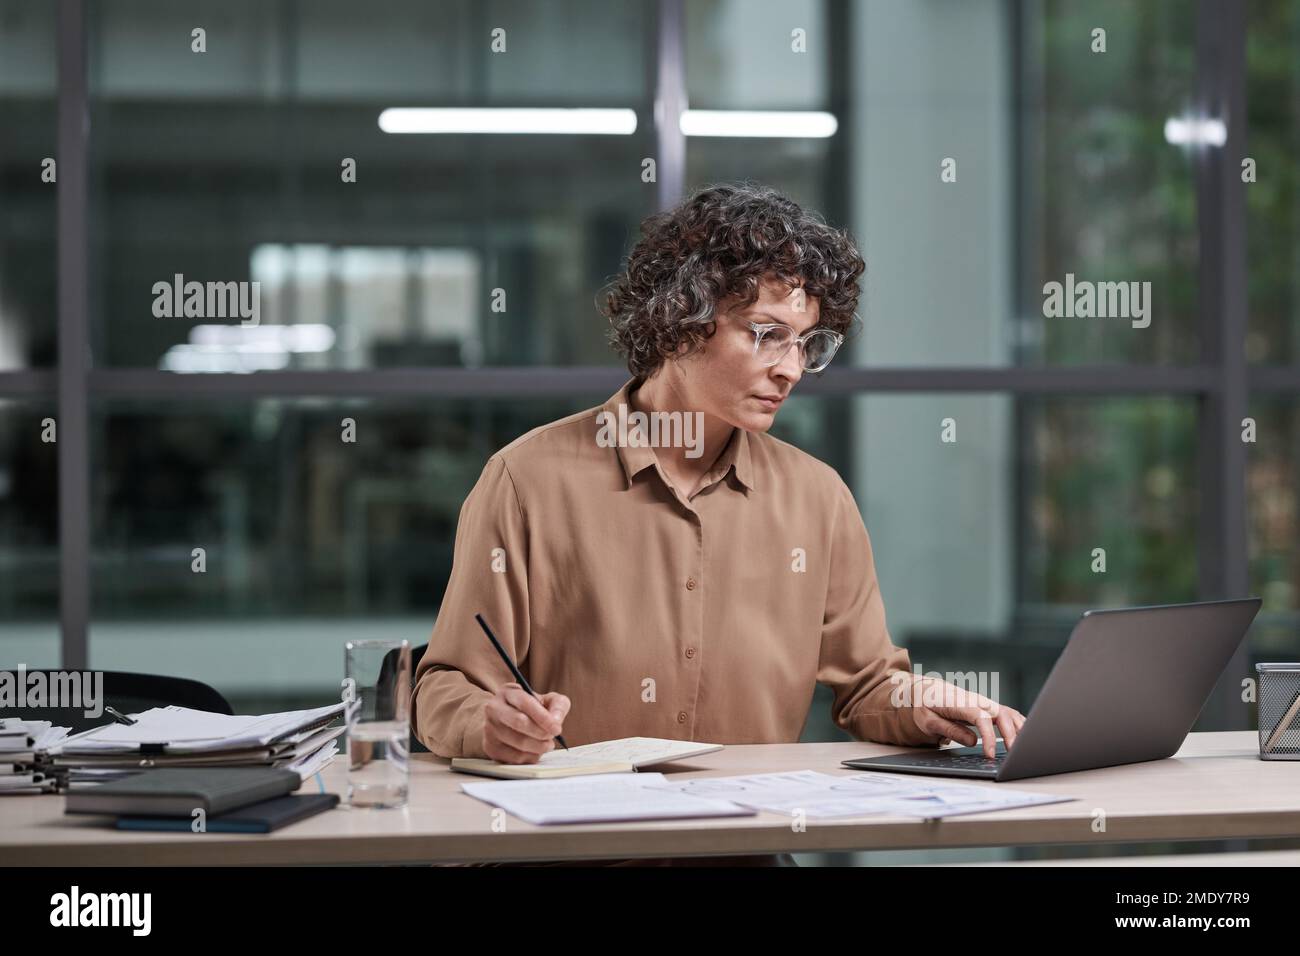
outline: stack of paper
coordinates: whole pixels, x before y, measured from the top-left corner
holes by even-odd
[[[190,766],[194,767],[267,766],[292,770],[305,780],[326,767],[338,751],[337,738],[345,731],[344,725],[330,726],[344,712],[344,704],[340,703],[320,708],[255,716],[224,715],[175,706],[155,708],[130,716],[135,724],[111,723],[68,737],[50,750],[52,767],[67,773],[70,790],[91,786],[151,767]]]
[[[50,721],[27,721],[11,718],[0,719],[0,794],[25,794],[55,791],[58,781],[56,775],[50,772],[46,762],[48,749],[63,740],[71,728],[52,726]]]

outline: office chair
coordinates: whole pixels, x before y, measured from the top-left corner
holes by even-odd
[[[395,649],[387,653],[381,666],[379,683],[381,687],[386,686],[387,681],[396,669],[400,649]],[[411,648],[411,668],[409,677],[408,694],[414,689],[414,677],[419,664],[428,647],[427,643]],[[410,753],[429,753],[428,748],[423,745],[416,736],[412,727],[410,738]],[[388,702],[382,700],[378,703],[382,707],[386,707]]]

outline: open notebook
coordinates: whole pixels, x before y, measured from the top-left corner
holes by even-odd
[[[722,745],[657,738],[631,737],[553,750],[542,755],[536,764],[505,764],[478,758],[452,758],[451,770],[499,778],[542,779],[591,774],[630,772],[641,767],[695,756],[723,749]]]

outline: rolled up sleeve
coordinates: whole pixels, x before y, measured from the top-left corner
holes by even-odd
[[[911,662],[907,651],[893,644],[887,629],[884,606],[878,583],[871,544],[863,519],[849,488],[837,475],[827,590],[817,680],[833,690],[832,716],[836,724],[857,739],[906,746],[938,746],[943,736],[923,733],[915,724],[912,707],[901,705],[906,701],[900,681],[911,676]]]
[[[504,459],[498,453],[489,459],[461,509],[456,532],[452,571],[429,644],[417,670],[411,704],[412,733],[434,754],[444,757],[484,757],[483,738],[486,705],[499,686],[514,679],[474,618],[480,612],[504,648],[525,673],[529,642],[528,565],[528,532],[519,496]]]

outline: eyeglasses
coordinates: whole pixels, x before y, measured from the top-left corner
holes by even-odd
[[[810,372],[820,372],[830,363],[843,341],[843,335],[827,329],[812,329],[797,338],[793,329],[785,325],[773,323],[766,324],[749,321],[748,325],[755,335],[754,354],[766,368],[775,365],[783,359],[791,347],[797,342],[802,349],[803,369]]]

